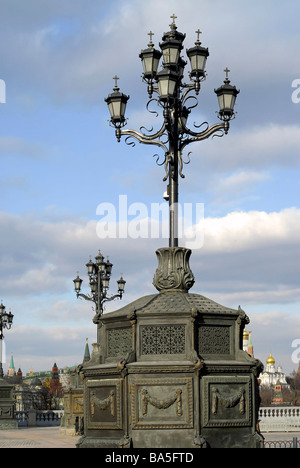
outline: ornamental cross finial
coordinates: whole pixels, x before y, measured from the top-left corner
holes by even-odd
[[[173,25],[175,25],[175,21],[177,18],[178,17],[174,14],[169,18],[173,19]]]
[[[150,41],[148,45],[149,47],[153,47],[153,45],[154,45],[152,41],[154,34],[151,30],[148,34],[150,37]]]
[[[115,81],[115,88],[113,89],[118,90],[118,80],[120,79],[116,74],[113,78]]]
[[[197,35],[197,43],[200,43],[200,34],[202,34],[202,33],[199,28],[197,31],[195,31]]]
[[[226,80],[230,79],[228,77],[228,75],[230,71],[230,68],[229,70],[227,66],[226,69],[224,71],[226,74]]]

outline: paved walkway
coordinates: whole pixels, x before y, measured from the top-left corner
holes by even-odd
[[[52,427],[38,428],[34,427],[32,428],[21,428],[13,430],[0,430],[0,448],[76,448],[76,442],[81,438],[76,436],[67,436],[60,432],[60,427]]]
[[[13,430],[0,430],[0,448],[76,448],[76,443],[80,438],[80,436],[67,436],[60,432],[60,427],[52,427],[38,428],[34,427],[32,428],[21,428]],[[273,440],[291,440],[296,436],[300,441],[300,432],[295,433],[263,433],[266,441]]]

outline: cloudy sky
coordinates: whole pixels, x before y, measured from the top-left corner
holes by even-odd
[[[227,0],[225,9],[222,0],[152,0],[144,3],[139,0],[0,0],[0,192],[0,299],[15,315],[13,328],[5,334],[6,358],[5,371],[13,352],[15,365],[24,371],[49,369],[56,360],[59,367],[81,363],[87,336],[90,344],[97,340],[90,303],[75,298],[72,281],[78,270],[87,285],[85,263],[100,250],[114,265],[110,292],[116,293],[115,282],[123,271],[127,291],[122,302],[109,303],[108,312],[143,295],[156,293],[151,281],[157,264],[155,250],[168,244],[167,239],[140,237],[133,234],[124,238],[100,236],[101,206],[115,206],[116,223],[125,221],[119,205],[120,199],[126,200],[128,219],[137,220],[138,208],[144,206],[150,218],[153,205],[163,203],[162,193],[166,190],[163,167],[156,166],[153,148],[137,144],[135,148],[116,141],[104,99],[113,89],[112,77],[118,73],[121,91],[130,95],[127,109],[128,127],[138,129],[142,125],[155,127],[161,118],[146,112],[147,90],[141,79],[142,70],[139,52],[148,45],[150,29],[155,33],[154,42],[157,47],[164,32],[169,30],[170,16],[175,12],[178,30],[186,33],[185,48],[193,47],[196,39],[195,31],[200,27],[202,45],[209,48],[206,81],[202,84],[198,107],[193,110],[188,123],[217,123],[217,101],[214,91],[224,80],[224,67],[230,67],[230,80],[241,90],[236,105],[237,115],[227,136],[211,139],[189,146],[184,155],[191,151],[190,164],[184,167],[185,179],[180,179],[180,202],[204,207],[204,219],[201,224],[204,240],[202,248],[194,249],[190,264],[197,281],[192,290],[229,307],[242,307],[250,317],[255,355],[265,363],[270,351],[288,374],[297,367],[296,358],[300,357],[300,245],[299,241],[300,221],[299,191],[300,159],[300,79],[299,56],[300,30],[297,0],[259,0]]]

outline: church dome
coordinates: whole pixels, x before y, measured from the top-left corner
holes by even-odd
[[[274,365],[275,364],[275,360],[272,356],[270,352],[270,355],[267,360],[266,363],[270,365]]]

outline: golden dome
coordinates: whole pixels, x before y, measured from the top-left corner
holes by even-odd
[[[248,338],[249,337],[249,333],[245,330],[247,329],[244,329],[243,334],[243,338]]]
[[[267,360],[266,363],[272,365],[276,364],[275,363],[275,360],[272,356],[270,352],[270,355]]]

